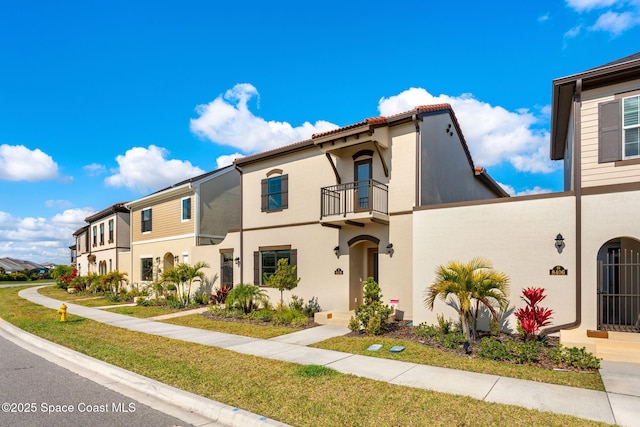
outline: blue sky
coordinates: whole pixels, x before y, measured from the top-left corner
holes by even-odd
[[[476,164],[486,167],[492,177],[514,195],[563,190],[561,165],[548,160],[551,81],[636,53],[640,47],[640,0],[580,0],[521,2],[503,1],[399,2],[326,0],[322,2],[272,1],[215,2],[209,1],[127,1],[0,2],[0,255],[39,262],[68,263],[73,231],[84,225],[84,217],[119,202],[136,199],[171,184],[229,163],[235,156],[246,155],[308,138],[312,133],[357,122],[365,118],[393,114],[424,104],[446,102],[453,106]]]

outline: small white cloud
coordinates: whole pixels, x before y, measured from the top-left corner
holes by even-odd
[[[637,16],[630,12],[617,13],[615,12],[609,11],[599,16],[599,17],[594,25],[588,29],[595,31],[602,31],[609,32],[615,36],[619,35],[630,28],[636,25],[640,22]]]
[[[567,5],[571,8],[578,12],[583,12],[598,9],[609,7],[619,3],[619,4],[624,3],[624,1],[616,0],[566,0]]]
[[[581,25],[577,25],[566,32],[564,33],[563,37],[565,40],[577,37],[580,34],[581,30]]]
[[[546,14],[539,16],[537,20],[539,22],[544,22],[549,20],[549,13],[546,13]]]
[[[219,96],[208,104],[198,105],[196,111],[199,117],[190,121],[190,127],[192,132],[215,143],[233,147],[247,154],[268,150],[310,138],[312,134],[327,131],[338,127],[334,124],[324,121],[318,121],[314,124],[307,122],[295,127],[286,122],[268,121],[255,115],[249,110],[248,103],[252,98],[260,96],[257,90],[252,84],[244,83],[236,85],[222,96]]]
[[[97,176],[101,175],[106,172],[106,167],[103,165],[95,163],[94,163],[87,165],[83,166],[83,169],[87,175],[92,176]]]
[[[48,155],[39,149],[32,150],[22,145],[11,146],[11,145],[4,144],[0,146],[0,180],[17,181],[35,181],[52,180],[58,178],[58,167],[57,163],[53,161],[52,157]]]
[[[539,173],[551,173],[560,167],[549,159],[549,132],[534,128],[541,121],[528,110],[522,109],[515,112],[477,100],[469,93],[457,97],[446,95],[434,96],[422,88],[411,88],[397,95],[380,99],[378,107],[381,114],[386,116],[409,110],[420,105],[447,103],[451,105],[457,117],[476,165],[489,166],[496,165],[505,161],[510,163],[519,171]]]
[[[141,193],[157,190],[183,180],[191,178],[204,173],[203,169],[193,166],[189,161],[173,160],[167,160],[168,150],[151,144],[148,148],[135,147],[129,150],[123,155],[117,155],[118,169],[110,176],[105,179],[105,185],[115,187],[126,187],[133,191]]]
[[[219,156],[216,160],[217,168],[221,168],[232,164],[235,159],[243,157],[243,155],[239,153],[235,153],[230,155],[225,155]]]
[[[499,182],[498,184],[512,197],[519,196],[531,195],[540,194],[545,194],[553,192],[551,189],[546,189],[536,186],[531,189],[525,189],[517,192],[513,186]]]

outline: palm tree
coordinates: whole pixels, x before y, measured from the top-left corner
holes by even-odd
[[[118,295],[120,291],[121,285],[123,282],[128,284],[127,273],[125,272],[121,272],[117,270],[114,270],[108,273],[107,273],[101,277],[101,286],[105,289],[110,289],[114,295]]]
[[[186,306],[190,303],[191,287],[194,281],[203,282],[206,278],[205,272],[201,271],[204,268],[208,268],[209,266],[206,262],[200,261],[193,265],[191,265],[184,263],[180,263],[173,268],[164,271],[162,275],[161,281],[166,282],[173,283],[178,290],[178,299]]]
[[[249,284],[238,284],[232,288],[227,297],[225,303],[226,308],[236,308],[241,310],[246,314],[247,314],[255,310],[261,306],[266,308],[268,304],[269,300],[265,290],[255,285]]]
[[[467,263],[456,261],[449,262],[446,266],[439,266],[436,270],[436,278],[434,282],[427,290],[424,302],[427,308],[433,310],[434,304],[437,297],[444,301],[450,296],[457,298],[458,302],[457,307],[464,332],[467,339],[475,338],[477,334],[477,317],[480,303],[488,309],[495,320],[499,322],[499,316],[493,304],[497,304],[501,308],[508,306],[507,295],[509,279],[504,273],[494,271],[489,261],[477,256]],[[472,299],[476,299],[475,315],[472,315]],[[470,323],[474,328],[470,331]]]

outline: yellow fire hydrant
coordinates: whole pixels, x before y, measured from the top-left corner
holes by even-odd
[[[63,303],[58,310],[58,314],[60,314],[60,321],[62,322],[66,322],[67,318],[67,306]]]

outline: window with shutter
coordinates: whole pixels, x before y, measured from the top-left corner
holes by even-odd
[[[264,212],[284,210],[288,208],[288,175],[280,175],[267,178],[261,180],[261,210]]]
[[[265,277],[268,277],[274,273],[277,267],[278,260],[286,258],[291,266],[297,266],[297,249],[270,249],[268,250],[263,250],[254,252],[254,284],[259,286],[264,284]]]
[[[620,103],[618,99],[614,101],[602,103],[598,105],[599,111],[599,134],[598,155],[599,163],[612,162],[617,161],[622,159],[622,148],[620,126],[621,122],[620,115]]]

